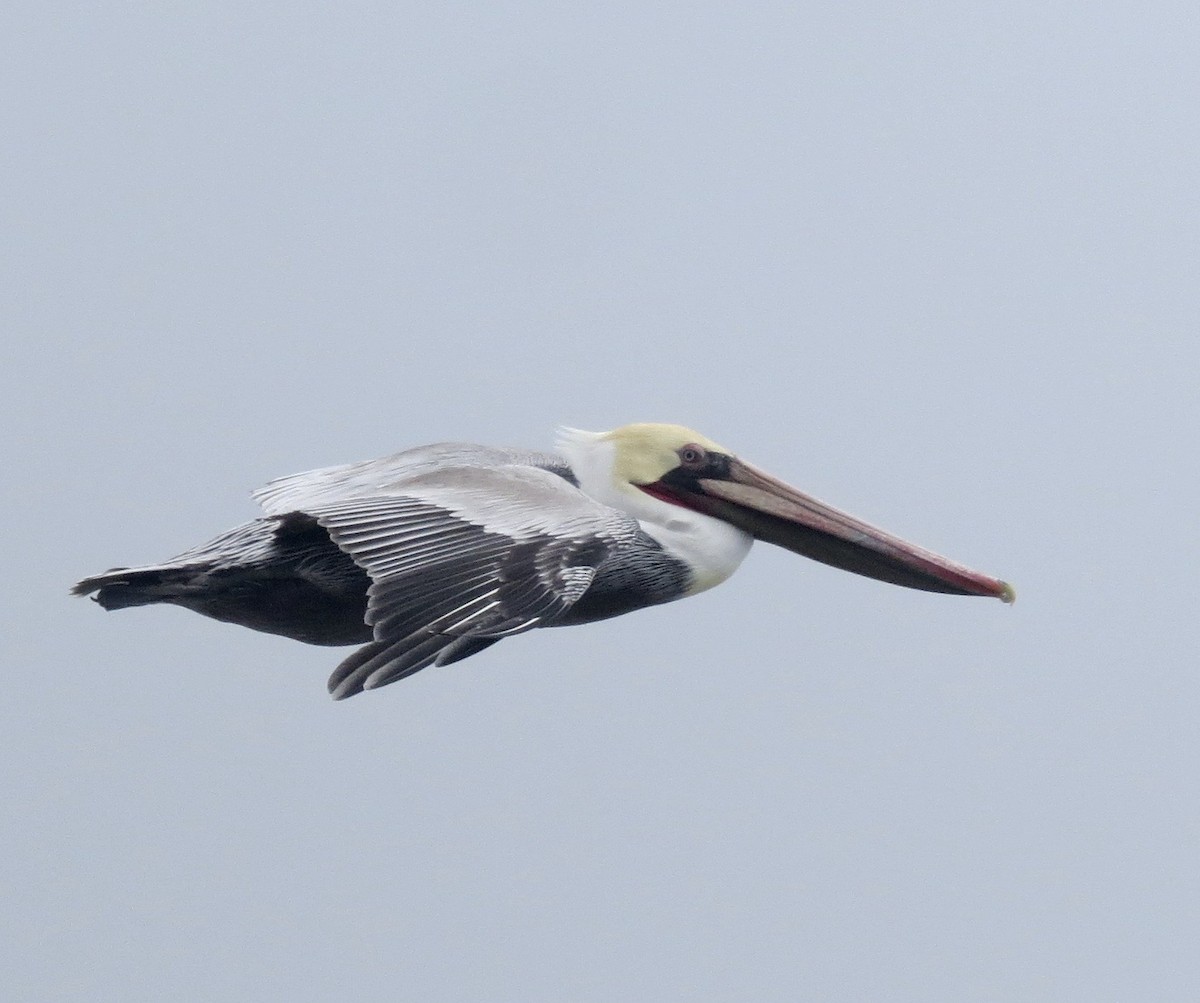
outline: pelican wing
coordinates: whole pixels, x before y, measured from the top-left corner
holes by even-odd
[[[344,661],[330,679],[330,690],[337,699],[390,683],[433,663],[444,664],[473,653],[500,638],[553,621],[573,605],[590,586],[600,563],[619,541],[637,533],[637,523],[629,516],[596,502],[556,474],[534,467],[507,464],[499,467],[465,466],[431,469],[401,478],[382,491],[304,506],[332,538],[369,576],[367,620],[376,638]]]
[[[462,443],[440,443],[413,448],[382,458],[307,471],[278,478],[253,492],[252,496],[268,515],[281,515],[317,504],[356,498],[365,498],[395,490],[401,482],[419,476],[457,467],[497,468],[507,465],[531,466],[551,471],[573,481],[569,467],[560,456],[523,450]]]

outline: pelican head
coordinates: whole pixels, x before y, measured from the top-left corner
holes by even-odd
[[[678,424],[638,423],[597,434],[564,428],[558,443],[585,491],[642,519],[658,509],[657,521],[662,521],[663,504],[719,520],[757,539],[847,571],[905,587],[952,594],[987,596],[1011,603],[1016,597],[1010,585],[905,541],[802,492],[741,459],[703,435]]]

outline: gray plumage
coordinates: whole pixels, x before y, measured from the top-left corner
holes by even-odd
[[[253,493],[266,515],[162,564],[110,571],[77,583],[75,594],[92,594],[106,610],[165,601],[228,622],[321,645],[362,644],[332,674],[329,691],[338,699],[400,679],[432,664],[445,665],[481,651],[503,637],[538,627],[588,622],[682,596],[690,585],[690,569],[643,530],[636,519],[579,491],[569,465],[557,455],[461,444],[418,447],[380,460],[322,469],[278,479]]]

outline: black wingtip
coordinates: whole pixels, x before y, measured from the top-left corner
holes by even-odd
[[[331,679],[328,690],[332,700],[336,702],[342,701],[363,692],[362,686],[355,687],[344,683],[338,686],[334,686]]]

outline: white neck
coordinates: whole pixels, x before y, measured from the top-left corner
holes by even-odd
[[[613,478],[615,446],[601,434],[563,428],[557,446],[568,461],[582,491],[601,503],[629,514],[637,520],[642,529],[670,553],[688,564],[694,575],[688,595],[698,593],[721,583],[736,570],[750,549],[753,539],[749,533],[721,520],[659,499],[626,482],[620,482]]]

